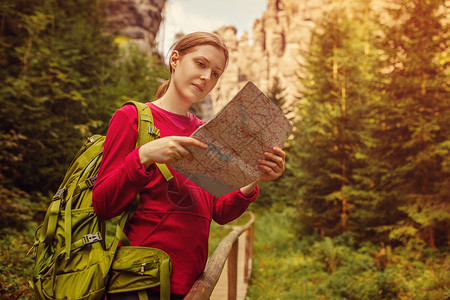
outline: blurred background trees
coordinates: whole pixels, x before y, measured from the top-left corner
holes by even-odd
[[[256,298],[345,299],[443,299],[450,297],[448,287],[448,249],[450,238],[450,147],[450,113],[448,8],[443,1],[394,0],[388,10],[374,11],[370,1],[337,1],[314,31],[306,64],[302,69],[296,120],[292,139],[287,146],[287,171],[276,183],[261,183],[263,197],[255,203],[263,218],[256,219],[262,236],[254,247],[268,251],[257,252],[254,279],[249,295]]]
[[[288,202],[298,209],[296,225],[299,235],[317,233],[334,237],[344,233],[350,234],[360,241],[371,241],[406,245],[410,240],[419,241],[431,247],[447,246],[450,234],[449,173],[450,102],[448,82],[448,25],[445,21],[445,12],[440,1],[398,1],[382,16],[371,9],[370,1],[354,1],[347,5],[337,5],[326,15],[314,32],[304,74],[301,80],[302,86],[293,138],[288,147],[288,171],[283,177],[278,194],[273,196],[274,203],[288,189],[294,193]],[[381,17],[390,19],[389,26],[380,21]]]

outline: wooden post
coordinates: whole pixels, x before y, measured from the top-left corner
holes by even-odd
[[[238,239],[236,239],[232,246],[230,253],[228,257],[228,300],[236,300],[237,298],[237,276],[238,254],[238,248],[239,244]]]
[[[253,250],[253,241],[254,231],[253,233],[254,228],[254,224],[250,224],[252,225],[247,229],[246,234],[245,256],[244,279],[245,284],[248,284],[251,272],[251,266]]]
[[[238,239],[241,234],[248,230],[252,233],[249,234],[251,241],[248,247],[249,249],[250,261],[248,265],[248,277],[251,273],[251,260],[253,249],[253,226],[255,218],[254,213],[248,212],[250,219],[246,225],[237,227],[224,238],[219,244],[214,252],[209,258],[204,271],[198,278],[189,292],[184,299],[187,300],[209,300],[213,290],[218,281],[227,260],[228,258],[228,269],[235,274],[229,282],[228,290],[228,299],[237,299],[237,270],[238,248]],[[234,282],[234,287],[230,287],[230,282]],[[233,294],[235,298],[230,298]],[[230,273],[226,274],[231,277],[231,276]]]
[[[244,270],[244,283],[248,284],[248,280],[249,260],[249,254],[250,256],[249,250],[250,234],[250,230],[249,228],[246,232],[246,237],[245,242],[246,240],[245,247],[245,251]]]
[[[252,272],[253,251],[254,247],[254,224],[253,222],[250,226],[249,230],[250,232],[249,250],[249,254],[250,264],[248,272],[249,272],[248,275],[249,278]]]

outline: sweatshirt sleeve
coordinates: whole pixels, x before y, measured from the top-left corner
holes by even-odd
[[[259,188],[257,185],[254,190],[251,194],[247,195],[238,190],[215,199],[214,209],[213,213],[213,217],[214,221],[221,225],[227,224],[242,215],[247,209],[252,202],[255,201],[259,193]]]
[[[137,109],[132,105],[127,105],[118,110],[114,115],[110,122],[104,146],[103,156],[99,171],[97,180],[93,190],[93,208],[97,215],[104,219],[109,219],[119,215],[131,204],[137,195],[147,184],[151,179],[154,168],[153,164],[147,171],[139,160],[139,148],[135,148],[138,134],[137,125]]]

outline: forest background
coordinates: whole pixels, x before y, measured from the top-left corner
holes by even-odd
[[[450,257],[448,252],[450,236],[450,129],[448,1],[428,0],[392,0],[390,8],[374,12],[370,1],[343,1],[337,2],[325,15],[313,33],[306,64],[299,64],[298,95],[294,132],[286,147],[287,171],[277,182],[262,183],[260,197],[250,208],[256,213],[255,260],[248,298],[254,299],[450,299]],[[161,78],[169,77],[166,68],[159,58],[146,56],[130,45],[126,51],[118,46],[120,39],[108,33],[102,14],[102,1],[6,0],[0,4],[0,299],[34,299],[28,285],[34,262],[26,253],[34,241],[34,233],[73,156],[86,138],[95,133],[105,133],[112,114],[125,101],[132,98],[142,101],[152,100]],[[276,81],[266,93],[282,108],[285,92],[281,82]],[[213,225],[212,235],[224,229]]]

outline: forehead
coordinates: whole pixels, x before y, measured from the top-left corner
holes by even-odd
[[[224,52],[220,48],[210,45],[200,45],[193,47],[190,51],[185,54],[187,56],[198,57],[202,57],[206,59],[212,64],[216,65],[218,67],[224,68],[225,64],[226,64],[226,60]]]

